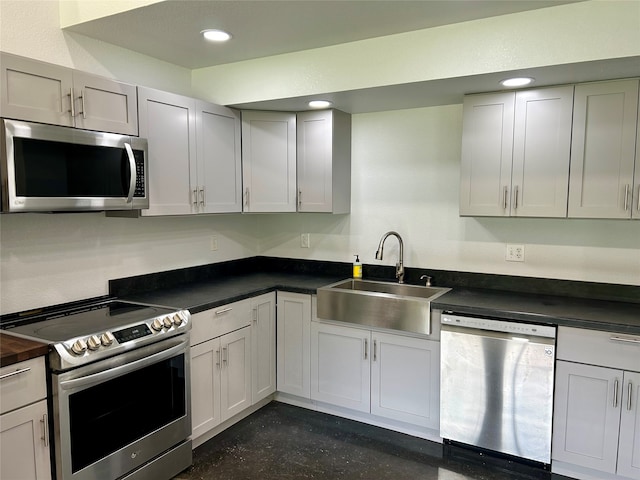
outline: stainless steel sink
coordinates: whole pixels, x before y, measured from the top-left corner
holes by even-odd
[[[430,309],[430,302],[450,290],[449,288],[419,286],[386,282],[350,279],[338,282],[318,289],[317,294],[318,317],[322,319],[333,320],[374,327],[424,334],[431,334]]]

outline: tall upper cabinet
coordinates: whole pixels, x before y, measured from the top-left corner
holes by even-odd
[[[490,94],[474,95],[465,97],[463,107],[463,130],[460,199],[460,215],[546,217],[566,217],[571,135],[571,120],[573,101],[573,86],[558,87]]]
[[[639,81],[634,79],[576,85],[575,96],[568,216],[587,218],[640,218],[640,162],[637,158],[636,147]]]
[[[130,135],[138,135],[137,99],[135,86],[56,65],[8,54],[2,53],[0,57],[1,80],[0,113],[2,117]]]
[[[244,196],[243,201],[243,212],[296,212],[296,114],[284,112],[252,111],[242,111],[242,155]]]
[[[206,213],[241,212],[241,170],[240,117],[238,112],[231,109],[175,94],[141,87],[139,93],[140,135],[148,139],[150,174],[149,182],[150,198],[150,208],[142,212],[143,215],[176,215]]]
[[[337,110],[298,112],[297,119],[297,166],[298,212],[320,212],[342,214],[350,212],[351,154],[351,115]]]

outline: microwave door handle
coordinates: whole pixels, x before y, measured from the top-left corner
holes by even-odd
[[[136,183],[137,179],[135,159],[130,143],[124,143],[125,148],[129,160],[130,172],[130,180],[129,191],[126,203],[132,203]]]

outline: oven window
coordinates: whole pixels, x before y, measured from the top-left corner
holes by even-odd
[[[72,470],[73,474],[81,469],[185,415],[186,405],[185,354],[180,355],[110,380],[71,395],[69,401]]]

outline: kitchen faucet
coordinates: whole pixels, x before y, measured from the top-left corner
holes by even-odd
[[[385,233],[381,239],[377,250],[375,256],[377,260],[383,260],[383,249],[385,240],[390,236],[394,236],[398,239],[399,243],[399,260],[396,265],[396,277],[400,284],[404,283],[404,277],[403,254],[403,241],[401,237],[396,231],[390,231]]]

